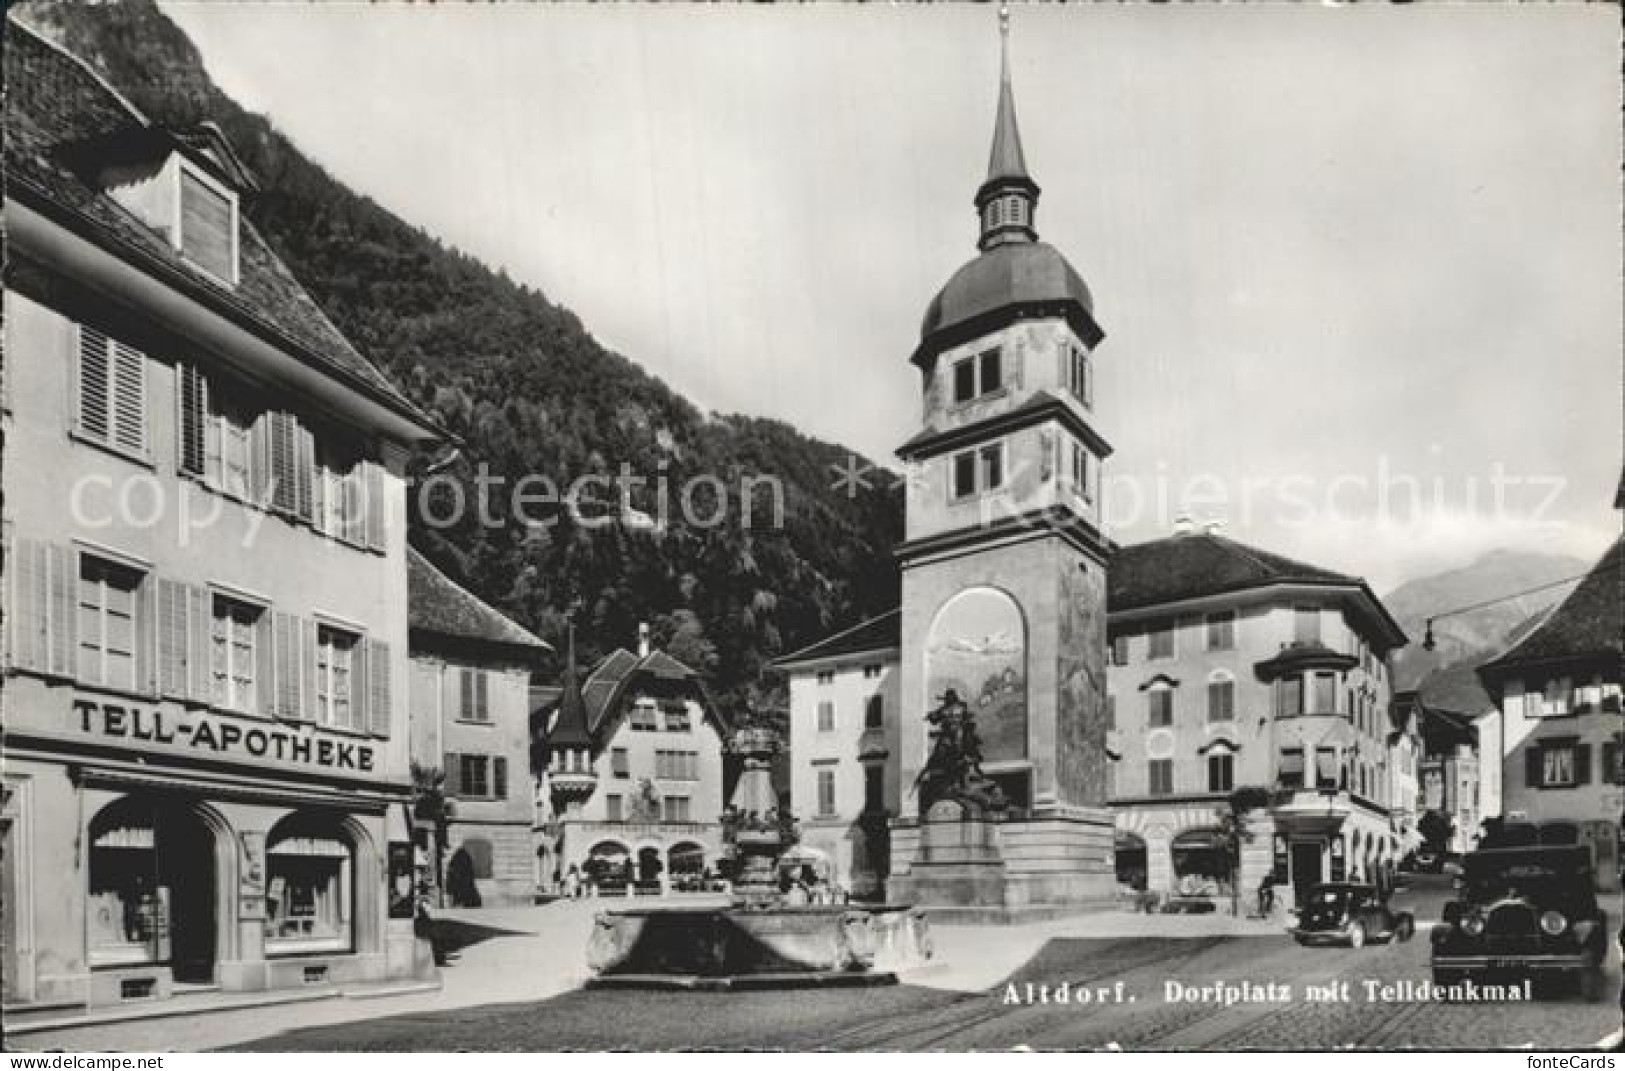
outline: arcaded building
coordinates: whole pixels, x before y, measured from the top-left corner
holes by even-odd
[[[14,21],[7,22],[7,274],[4,301],[4,805],[3,820],[4,986],[9,1015],[34,1006],[69,1007],[164,999],[181,989],[305,989],[434,973],[413,935],[408,805],[406,507],[404,465],[410,448],[439,438],[431,422],[335,329],[246,219],[257,184],[217,128],[168,129],[149,121],[73,56]]]

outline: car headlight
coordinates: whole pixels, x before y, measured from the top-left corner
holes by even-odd
[[[1546,911],[1540,917],[1539,922],[1541,930],[1549,936],[1555,937],[1560,935],[1567,929],[1568,921],[1559,911]]]
[[[1485,918],[1481,913],[1473,912],[1465,916],[1461,922],[1462,929],[1468,934],[1475,937],[1481,935],[1485,929]]]

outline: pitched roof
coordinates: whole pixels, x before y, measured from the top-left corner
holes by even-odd
[[[1168,603],[1283,584],[1303,584],[1354,589],[1368,601],[1372,613],[1397,645],[1406,642],[1403,631],[1362,579],[1313,566],[1211,533],[1194,533],[1120,547],[1107,568],[1108,612],[1143,609]],[[900,644],[900,612],[894,609],[773,661],[776,668],[837,656],[896,647]]]
[[[901,620],[900,609],[894,609],[860,623],[775,660],[773,665],[781,669],[795,664],[836,657],[897,648],[900,644],[900,632]]]
[[[544,650],[552,649],[548,644],[475,596],[443,573],[416,550],[408,547],[408,615],[410,630],[469,640]]]
[[[156,128],[83,62],[14,19],[7,19],[5,185],[7,197],[25,201],[92,242],[158,276],[251,331],[273,341],[337,379],[430,430],[434,422],[411,403],[385,375],[351,345],[279,259],[245,216],[240,219],[238,283],[226,285],[184,259],[171,243],[90,182],[74,166],[96,142],[149,135]],[[195,130],[174,137],[199,141]]]
[[[1108,605],[1113,612],[1285,583],[1346,586],[1363,586],[1361,579],[1303,563],[1211,533],[1191,533],[1120,547],[1108,569]]]
[[[1600,656],[1619,658],[1625,651],[1625,548],[1625,536],[1620,536],[1568,597],[1532,631],[1508,650],[1481,667],[1481,674],[1494,679],[1521,665]]]

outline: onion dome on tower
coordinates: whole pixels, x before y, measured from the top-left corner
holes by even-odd
[[[921,326],[921,340],[912,360],[923,366],[945,348],[995,330],[1015,320],[1035,316],[1065,316],[1082,341],[1092,349],[1105,335],[1093,319],[1093,298],[1083,279],[1056,248],[1039,240],[1034,218],[1041,188],[1028,172],[1019,131],[1010,72],[1008,14],[1001,13],[1001,75],[997,113],[987,176],[973,200],[980,222],[979,255],[958,270],[930,303]]]

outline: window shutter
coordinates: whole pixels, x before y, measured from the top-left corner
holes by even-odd
[[[1526,783],[1527,787],[1544,787],[1543,759],[1542,752],[1539,747],[1531,746],[1525,751],[1525,761]]]
[[[472,670],[465,668],[459,668],[457,674],[459,683],[458,694],[458,702],[454,716],[458,719],[467,719],[472,717],[474,709],[473,682],[474,676]]]
[[[191,173],[183,170],[181,205],[182,210],[181,229],[182,254],[190,261],[228,283],[236,283],[236,274],[233,259],[233,208],[231,200],[217,192]]]
[[[489,720],[491,716],[489,701],[489,683],[490,675],[484,671],[477,671],[476,676],[476,708],[478,716],[481,720]]]
[[[311,475],[312,501],[312,526],[318,532],[325,534],[332,534],[328,516],[330,495],[329,488],[329,472],[316,462],[313,457]]]
[[[359,467],[365,482],[363,501],[364,542],[368,549],[381,552],[385,549],[385,520],[386,502],[384,490],[383,468],[374,462],[365,462]]]
[[[299,720],[314,721],[317,713],[317,672],[319,629],[315,620],[301,619],[299,623],[301,659],[300,699],[297,716]]]
[[[1602,761],[1602,768],[1598,783],[1605,785],[1617,784],[1619,780],[1619,763],[1618,742],[1610,741],[1603,744],[1601,753]]]
[[[186,622],[186,669],[188,698],[197,703],[209,703],[213,702],[212,651],[212,597],[207,589],[198,585],[186,585],[185,594],[187,607]]]
[[[300,468],[299,463],[301,430],[294,415],[284,412],[268,413],[270,424],[269,441],[271,476],[270,494],[273,507],[286,513],[297,514],[301,492]]]
[[[177,364],[178,437],[177,450],[179,472],[204,478],[208,473],[208,439],[209,411],[207,381],[201,372],[192,363]]]
[[[391,711],[391,669],[389,645],[385,642],[367,638],[362,641],[369,650],[367,661],[368,674],[364,685],[367,691],[368,731],[374,736],[386,738],[390,735]]]
[[[271,445],[271,413],[265,413],[255,420],[249,430],[248,497],[257,505],[266,506],[271,500],[271,487],[274,474]]]
[[[276,698],[275,717],[286,720],[298,720],[301,715],[301,643],[302,637],[301,622],[295,615],[279,611],[272,611],[273,622]]]
[[[187,654],[188,637],[187,618],[187,588],[184,583],[170,579],[158,579],[156,583],[158,647],[158,692],[165,697],[183,699],[189,697]]]
[[[1575,784],[1580,786],[1589,785],[1592,780],[1592,746],[1586,743],[1576,745],[1574,752],[1574,770]]]
[[[203,475],[206,482],[217,488],[223,486],[224,478],[222,456],[222,435],[221,422],[225,418],[211,415],[204,421],[204,470]]]
[[[111,378],[108,355],[109,341],[106,335],[86,325],[79,325],[78,424],[80,432],[100,441],[107,441],[111,432],[110,418]]]
[[[507,779],[507,757],[498,756],[493,759],[493,798],[505,800],[508,798]]]
[[[11,664],[18,669],[45,672],[49,670],[49,616],[51,603],[45,545],[36,540],[19,538],[13,541],[7,552],[6,567],[10,583],[10,604]]]
[[[154,697],[160,695],[159,666],[159,631],[160,623],[155,578],[149,575],[142,578],[134,594],[135,618],[134,622],[136,687],[143,694]]]
[[[443,792],[449,796],[458,796],[462,795],[461,762],[461,755],[449,752],[444,755],[444,781]]]
[[[340,515],[340,538],[353,544],[361,544],[363,531],[361,521],[362,503],[361,466],[357,465],[343,477],[341,486],[342,504]]]
[[[314,439],[311,432],[304,428],[297,428],[294,475],[295,483],[295,493],[294,510],[298,518],[308,523],[314,523],[316,514],[315,499],[316,477]]]
[[[114,403],[112,415],[114,441],[120,448],[143,455],[146,450],[145,417],[145,357],[142,352],[115,340],[113,347],[113,369]]]
[[[76,637],[77,611],[78,558],[73,548],[63,545],[47,544],[44,549],[48,578],[47,587],[49,598],[46,625],[49,639],[46,672],[63,677],[73,677],[76,673],[77,645]],[[137,643],[142,643],[138,619]]]
[[[256,710],[261,715],[274,716],[277,711],[276,663],[275,654],[276,645],[274,624],[276,615],[269,611],[263,611],[258,617],[255,624],[255,676]]]

